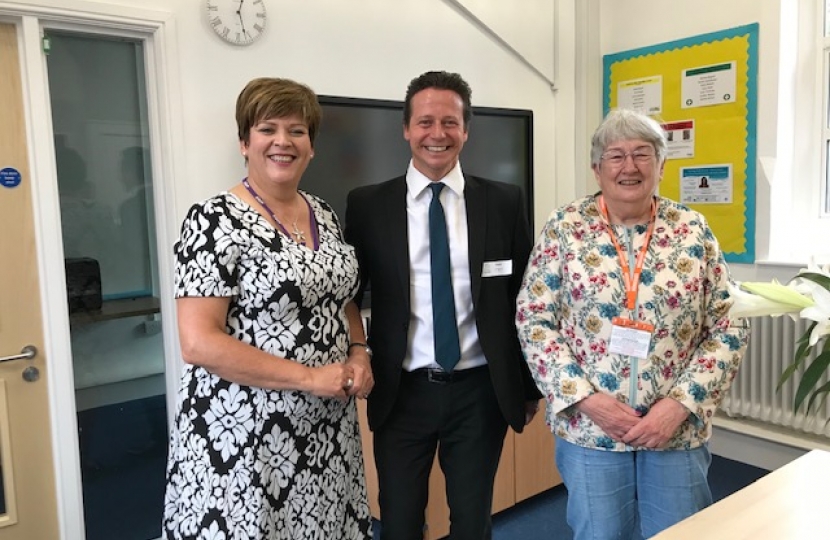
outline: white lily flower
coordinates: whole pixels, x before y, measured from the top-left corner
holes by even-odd
[[[811,333],[809,343],[813,347],[821,338],[830,334],[830,291],[818,284],[808,280],[801,279],[799,286],[804,290],[808,291],[815,304],[800,311],[799,317],[817,322]]]
[[[783,301],[780,299],[772,299],[764,295],[747,292],[744,288],[745,284],[734,285],[730,284],[729,289],[730,295],[733,300],[733,304],[730,311],[730,316],[738,318],[768,316],[778,316],[786,314],[795,315],[808,306],[802,302]],[[793,292],[803,299],[805,297],[790,289],[790,292]],[[788,287],[783,285],[777,284],[780,287]]]
[[[739,287],[730,287],[730,293],[735,299],[734,309],[729,313],[735,316],[754,316],[790,314],[795,320],[796,316],[815,322],[809,336],[802,336],[800,343],[808,339],[807,347],[801,346],[797,347],[793,365],[782,374],[779,386],[797,373],[797,367],[806,367],[811,349],[830,336],[830,264],[822,266],[815,264],[812,259],[807,269],[803,269],[786,285],[782,285],[775,280],[771,283],[745,283]],[[809,395],[808,409],[815,399],[826,392],[819,387],[817,378],[803,379],[799,384],[794,403],[796,411]],[[819,361],[820,357],[812,361],[810,368],[817,366],[827,370],[826,366],[814,363]]]
[[[827,319],[818,323],[814,328],[811,333],[810,340],[810,345],[813,346],[821,339],[830,335],[830,319]]]
[[[770,283],[756,282],[746,282],[741,284],[741,288],[750,292],[764,297],[783,306],[789,306],[803,308],[812,306],[814,302],[809,296],[805,295],[798,291],[797,287],[792,284],[783,285],[774,279]]]

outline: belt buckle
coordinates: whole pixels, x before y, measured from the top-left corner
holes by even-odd
[[[427,375],[428,381],[432,383],[443,384],[448,384],[452,379],[452,374],[441,370],[435,369],[427,369]]]

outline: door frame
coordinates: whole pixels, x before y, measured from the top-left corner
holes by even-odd
[[[21,63],[21,74],[31,175],[45,348],[50,364],[45,371],[49,392],[49,405],[60,537],[64,539],[84,538],[83,505],[68,308],[66,298],[60,211],[46,62],[42,49],[43,28],[132,37],[144,42],[150,144],[151,148],[161,307],[163,327],[168,417],[172,417],[180,367],[172,294],[173,259],[170,249],[177,235],[173,178],[184,177],[183,160],[175,157],[184,155],[181,111],[181,97],[174,17],[169,12],[72,0],[38,0],[38,5],[0,0],[0,19],[17,25]]]

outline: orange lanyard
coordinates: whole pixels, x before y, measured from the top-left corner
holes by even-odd
[[[599,207],[605,222],[606,228],[617,251],[622,269],[623,277],[626,293],[626,308],[631,311],[635,310],[637,294],[645,257],[647,253],[650,240],[655,228],[657,206],[652,198],[651,215],[644,242],[639,251],[636,258],[634,272],[632,276],[627,254],[622,248],[610,223],[604,198],[601,195],[598,200]]]

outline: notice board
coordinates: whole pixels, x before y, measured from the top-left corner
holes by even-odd
[[[635,109],[650,115],[663,125],[667,133],[669,150],[659,193],[703,213],[710,225],[728,262],[753,263],[755,259],[755,200],[757,124],[758,23],[603,56],[603,105],[605,113],[618,107]]]

